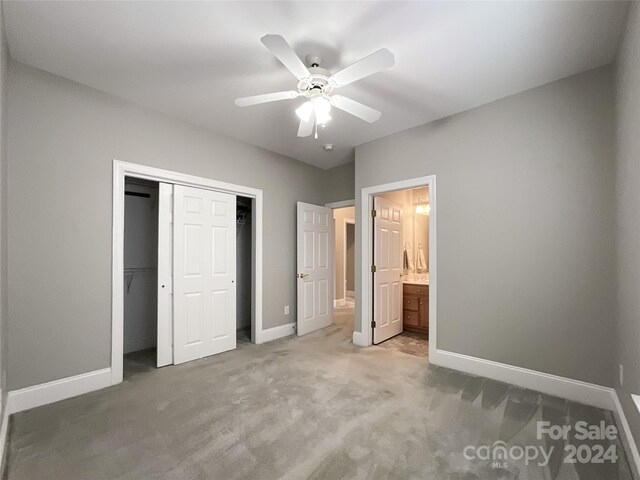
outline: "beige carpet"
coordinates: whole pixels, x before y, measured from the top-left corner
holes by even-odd
[[[262,345],[242,344],[234,351],[179,366],[135,371],[120,385],[15,415],[11,424],[7,478],[35,480],[162,479],[254,480],[287,479],[422,479],[448,480],[529,479],[596,480],[631,479],[628,464],[618,442],[602,442],[604,447],[615,446],[621,458],[614,464],[569,464],[562,461],[562,444],[536,440],[536,421],[547,420],[557,424],[572,424],[578,420],[612,423],[611,413],[426,364],[428,359],[380,347],[360,348],[351,345],[352,308],[337,312],[337,325],[303,337],[290,337]],[[510,459],[500,466],[481,459],[466,460],[463,453],[467,446],[491,445],[502,440],[506,446],[537,445],[558,447],[547,466],[526,465],[523,459]]]

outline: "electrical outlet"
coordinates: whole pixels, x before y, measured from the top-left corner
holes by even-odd
[[[619,383],[622,388],[624,385],[624,368],[622,364],[619,364]]]
[[[284,308],[284,313],[285,315],[289,315],[289,305],[286,305]]]

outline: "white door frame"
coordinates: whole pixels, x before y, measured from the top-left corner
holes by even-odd
[[[339,201],[327,203],[324,206],[331,209],[335,209],[348,207],[355,206],[355,199],[348,199],[350,200]]]
[[[372,318],[372,292],[373,286],[371,268],[373,245],[372,239],[373,233],[373,225],[371,213],[374,196],[395,191],[428,186],[430,207],[429,224],[429,357],[435,355],[437,342],[437,253],[436,214],[437,210],[436,197],[436,175],[432,175],[364,188],[361,191],[360,226],[361,250],[360,254],[361,266],[361,282],[360,291],[355,295],[360,299],[361,323],[361,332],[354,331],[353,338],[354,344],[361,346],[372,346],[372,330],[370,326]]]
[[[345,218],[343,228],[344,232],[343,245],[343,277],[342,281],[344,290],[344,300],[346,303],[347,295],[347,225],[350,224],[354,225],[354,236],[355,234],[355,219]],[[354,263],[355,261],[355,254],[354,252]],[[355,264],[354,269],[355,271]],[[354,293],[355,296],[355,290]]]
[[[124,201],[125,177],[132,177],[230,193],[254,199],[252,215],[253,248],[252,263],[252,343],[263,343],[262,317],[263,251],[263,194],[262,190],[157,168],[113,160],[112,231],[112,338],[111,361],[111,385],[122,383],[123,376],[124,282]]]

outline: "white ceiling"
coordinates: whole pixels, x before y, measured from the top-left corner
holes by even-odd
[[[53,2],[15,1],[3,3],[10,55],[16,60],[96,88],[216,131],[327,169],[352,160],[354,146],[613,61],[626,16],[627,4],[623,2],[132,2]],[[298,123],[294,111],[301,99],[239,109],[232,101],[237,97],[295,88],[296,81],[258,40],[266,33],[282,34],[302,58],[311,52],[325,57],[324,67],[334,72],[385,46],[396,55],[394,68],[340,89],[340,93],[382,111],[383,116],[377,123],[369,124],[334,109],[333,119],[318,139],[296,137]],[[334,152],[324,152],[322,144],[335,144]]]

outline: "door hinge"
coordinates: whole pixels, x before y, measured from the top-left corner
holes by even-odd
[[[376,323],[375,320],[372,320],[371,323],[371,327],[374,328],[376,327]]]
[[[371,266],[371,271],[372,273],[376,273],[376,266],[374,265]]]
[[[371,212],[372,219],[373,217],[374,219],[377,215],[377,213],[375,209],[374,208]]]

